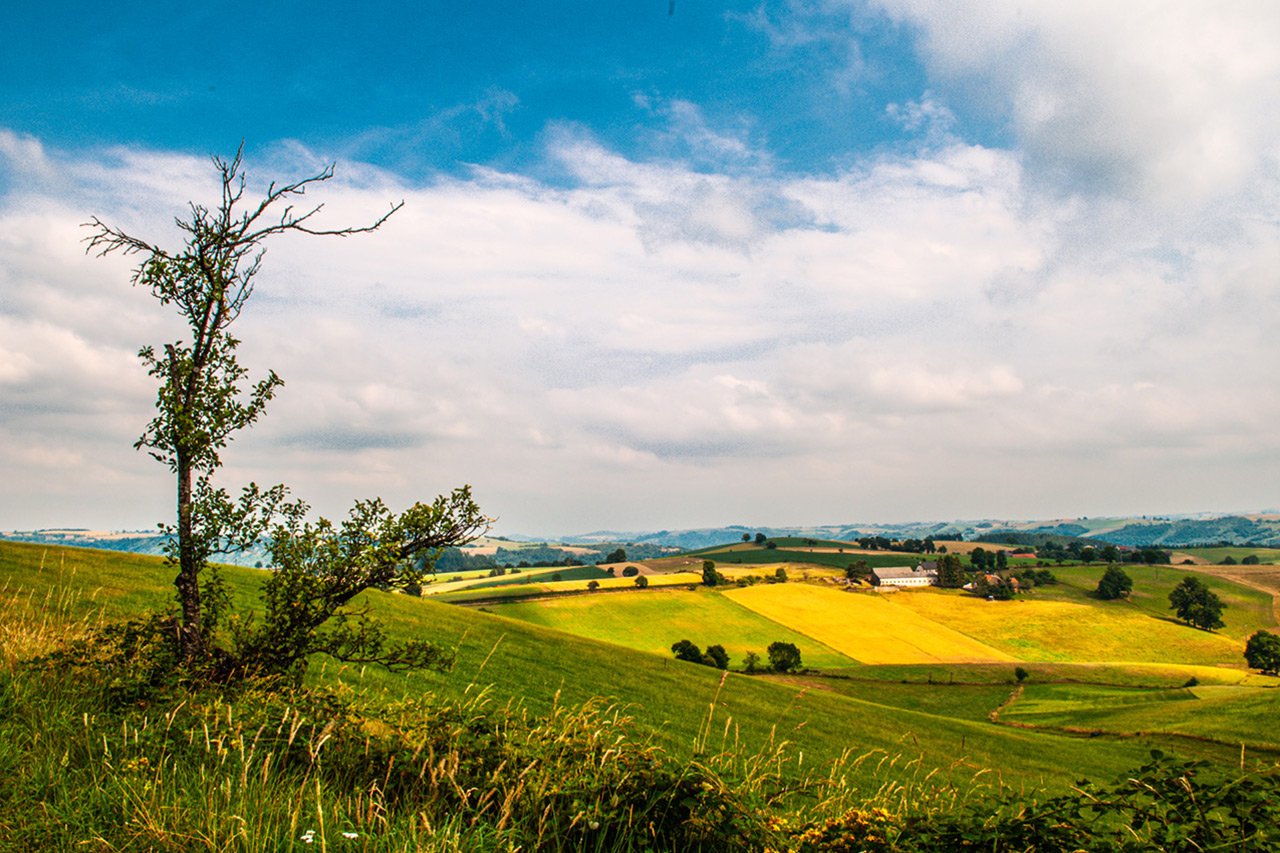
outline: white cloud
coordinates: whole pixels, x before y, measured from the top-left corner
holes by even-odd
[[[338,177],[315,194],[331,223],[366,223],[402,197],[407,205],[379,232],[345,240],[284,238],[270,248],[254,299],[238,327],[253,376],[274,367],[288,383],[264,420],[227,449],[227,480],[287,481],[328,514],[369,493],[403,504],[468,481],[508,532],[969,515],[1191,509],[1265,504],[1277,456],[1272,366],[1280,361],[1273,271],[1280,266],[1276,221],[1238,198],[1220,201],[1198,229],[1156,229],[1145,202],[1042,195],[1025,157],[948,138],[916,155],[879,154],[838,175],[804,178],[769,172],[702,172],[683,162],[634,163],[571,128],[557,129],[547,156],[573,170],[564,187],[486,169],[416,187],[362,163],[340,163]],[[43,176],[0,198],[0,528],[58,523],[146,526],[166,510],[165,472],[128,447],[151,413],[152,389],[133,355],[141,344],[166,341],[181,331],[147,293],[128,287],[128,262],[85,258],[78,223],[93,214],[164,242],[187,199],[209,197],[208,164],[163,152],[50,153],[26,139],[0,168],[17,169],[38,151]],[[296,145],[280,147],[250,176],[299,175],[322,159]]]
[[[922,54],[936,81],[1007,117],[1037,171],[1065,170],[1074,186],[1085,180],[1098,192],[1141,197],[1170,209],[1192,208],[1246,191],[1259,176],[1275,174],[1280,133],[1280,54],[1273,48],[1280,38],[1280,6],[1266,0],[1220,4],[1150,0],[1116,3],[1093,0],[1069,3],[1004,0],[962,4],[947,0],[872,0],[868,4],[920,30]]]

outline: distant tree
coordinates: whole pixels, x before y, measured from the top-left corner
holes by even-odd
[[[635,566],[628,566],[623,569],[623,577],[636,577],[639,573],[639,569]]]
[[[1030,674],[1026,669],[1020,666],[1016,666],[1014,671],[1015,677],[1018,683],[1020,684],[1028,678]]]
[[[1223,565],[1235,565],[1238,563],[1232,555],[1228,554],[1223,559],[1220,564]]]
[[[983,571],[990,567],[987,553],[985,549],[979,546],[974,548],[969,555],[971,565],[978,571]]]
[[[953,554],[942,554],[938,560],[938,585],[944,588],[961,588],[965,582],[965,576],[962,564],[959,557]]]
[[[1241,565],[1257,565],[1261,562],[1259,558],[1256,554],[1252,554],[1245,557],[1241,560]]]
[[[943,545],[939,545],[935,551],[940,554],[944,554],[948,553],[947,546]]]
[[[777,543],[771,540],[770,540],[765,543],[765,549],[777,549]]]
[[[744,657],[744,667],[746,672],[750,673],[754,673],[759,669],[760,659],[759,655],[753,651],[748,651]]]
[[[928,536],[923,540],[925,553],[930,554],[936,553],[937,547],[932,537]]]
[[[866,560],[857,560],[848,564],[845,573],[845,577],[850,580],[859,581],[864,579],[870,576],[871,570]]]
[[[1002,571],[1008,568],[1008,553],[1002,549],[995,552],[994,559],[994,564],[997,571]]]
[[[1185,577],[1169,595],[1171,609],[1175,610],[1177,616],[1192,626],[1207,630],[1224,627],[1221,617],[1224,606],[1215,594],[1196,577]]]
[[[788,578],[787,574],[784,568],[780,567],[775,570],[774,577],[777,582],[782,583],[787,582]]]
[[[708,647],[705,653],[705,657],[709,664],[720,670],[725,670],[728,668],[729,656],[722,645],[716,644]]]
[[[620,547],[615,550],[606,556],[604,561],[606,564],[627,562],[626,550]]]
[[[1275,674],[1280,671],[1280,636],[1265,630],[1260,630],[1252,635],[1247,642],[1244,656],[1249,667],[1260,670],[1265,673]]]
[[[1112,565],[1107,567],[1098,584],[1096,591],[1099,597],[1105,600],[1113,600],[1123,597],[1127,597],[1131,592],[1133,585],[1132,578],[1118,566]]]
[[[562,582],[562,575],[558,572],[553,574],[551,580],[554,582]]]
[[[703,661],[703,655],[700,648],[687,639],[683,639],[671,645],[671,649],[674,654],[676,659],[701,664]]]
[[[646,588],[649,584],[647,577],[642,575],[638,575],[635,579],[634,583],[637,588],[642,589]]]
[[[755,535],[754,541],[756,545],[764,545],[767,539],[766,535],[762,532],[757,532]]]
[[[716,586],[720,577],[719,573],[716,570],[716,564],[710,560],[704,560],[702,566],[702,584],[708,586]]]
[[[588,590],[593,591],[597,590],[600,586],[599,581],[592,579],[594,580],[590,580],[587,586]]]
[[[770,644],[767,649],[771,669],[777,672],[786,672],[799,669],[801,665],[801,652],[795,644],[778,641]]]
[[[749,543],[751,540],[751,533],[743,533],[741,538],[744,543]]]
[[[1105,562],[1112,563],[1118,562],[1120,558],[1120,554],[1119,550],[1115,545],[1107,544],[1098,552],[1098,557]]]
[[[1083,547],[1080,552],[1080,558],[1083,563],[1089,564],[1097,559],[1097,553],[1095,549],[1091,547]]]
[[[1008,580],[1002,577],[994,575],[981,575],[974,583],[974,591],[978,596],[1001,601],[1011,600],[1017,591]]]

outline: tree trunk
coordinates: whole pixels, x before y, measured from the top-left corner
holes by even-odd
[[[201,653],[204,646],[202,633],[200,592],[198,577],[200,566],[192,546],[192,466],[184,454],[178,453],[178,479],[177,504],[179,551],[179,573],[175,580],[182,612],[179,640],[184,656],[191,659]]]

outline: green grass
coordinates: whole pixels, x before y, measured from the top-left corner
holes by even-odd
[[[1012,687],[1006,684],[895,683],[836,678],[817,680],[789,676],[775,678],[780,681],[799,685],[819,683],[820,689],[881,706],[926,713],[941,717],[978,722],[987,721],[989,713],[1009,698]]]
[[[1004,720],[1058,728],[1094,730],[1117,733],[1148,732],[1204,738],[1265,749],[1280,758],[1274,731],[1275,722],[1280,716],[1280,687],[1205,686],[1171,690],[1141,690],[1084,685],[1032,685],[1001,715]]]
[[[433,696],[435,702],[459,702],[482,690],[494,706],[513,704],[539,715],[602,698],[621,706],[656,743],[678,756],[691,756],[701,748],[749,754],[786,740],[810,767],[819,767],[847,755],[870,757],[847,769],[848,785],[867,794],[886,783],[938,772],[934,779],[963,783],[985,767],[997,771],[1004,783],[1028,789],[1046,786],[1059,791],[1080,777],[1107,779],[1142,762],[1149,748],[1165,743],[1159,737],[1086,741],[1050,733],[999,728],[971,719],[968,711],[950,717],[932,700],[919,699],[912,708],[901,693],[880,702],[735,674],[723,678],[719,671],[547,628],[410,596],[370,593],[367,598],[393,638],[429,638],[459,650],[453,673],[397,675],[376,669],[317,662],[308,677],[312,685],[344,684],[365,701],[380,706],[407,698]],[[117,618],[168,601],[171,570],[158,559],[121,554],[0,543],[0,605],[43,601],[55,596],[67,601],[64,618]],[[235,598],[251,602],[263,573],[242,569],[225,570]],[[1179,754],[1230,761],[1230,750],[1211,743],[1179,745]],[[598,599],[646,599],[644,594],[619,594]],[[690,637],[702,645],[716,638]]]
[[[1051,734],[997,729],[985,724],[867,702],[825,691],[803,689],[731,673],[722,683],[719,671],[492,615],[407,596],[372,593],[367,596],[393,638],[428,637],[459,650],[453,673],[396,675],[377,669],[317,663],[308,674],[312,684],[345,684],[369,702],[381,704],[430,694],[438,701],[457,701],[482,689],[496,706],[514,703],[538,715],[603,697],[621,704],[657,742],[677,755],[691,755],[714,732],[711,747],[753,751],[786,739],[815,767],[847,754],[877,756],[849,769],[849,784],[868,792],[891,780],[938,770],[936,779],[969,780],[980,768],[998,768],[1007,785],[1061,788],[1080,776],[1104,779],[1140,763],[1154,741],[1084,742]],[[78,591],[68,613],[127,615],[143,603],[158,605],[167,600],[169,571],[159,559],[68,549],[45,549],[66,562],[48,561],[39,569],[40,547],[0,544],[0,586],[8,579],[11,601],[24,594],[37,602],[61,584]],[[250,601],[262,573],[230,568],[226,574],[235,596]],[[128,595],[111,596],[102,582],[108,576],[130,580]],[[1186,754],[1216,755],[1211,744]]]

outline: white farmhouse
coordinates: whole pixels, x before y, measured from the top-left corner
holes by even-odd
[[[913,567],[878,567],[872,569],[872,581],[874,585],[881,586],[910,587],[928,586],[937,582],[936,562],[926,562]]]

